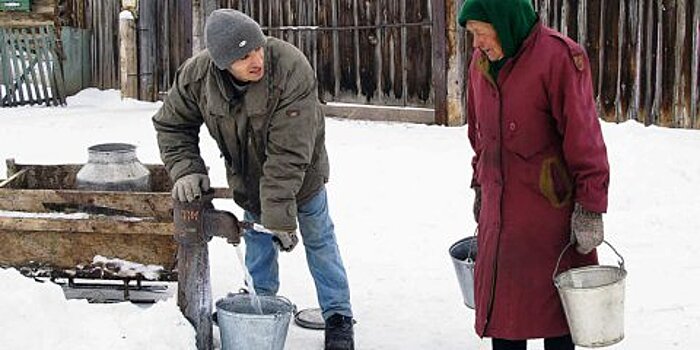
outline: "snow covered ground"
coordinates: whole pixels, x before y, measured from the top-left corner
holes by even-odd
[[[464,128],[352,121],[329,119],[327,123],[327,145],[331,161],[331,181],[328,186],[331,213],[336,225],[340,248],[349,274],[356,324],[356,349],[490,349],[489,342],[474,336],[472,311],[464,307],[447,249],[451,244],[475,231],[471,215],[472,192],[468,189],[471,153]],[[618,125],[603,123],[612,171],[609,214],[605,215],[606,236],[625,258],[628,273],[624,341],[608,349],[700,349],[700,261],[696,255],[700,248],[700,131],[645,127],[632,121]],[[28,280],[13,269],[0,269],[0,349],[194,349],[194,332],[179,311],[174,298],[151,305],[117,304],[89,304],[83,300],[65,300],[60,286]],[[5,158],[15,158],[18,163],[62,164],[86,162],[88,146],[108,142],[135,143],[139,159],[145,163],[160,162],[154,132],[149,119],[161,104],[121,100],[117,91],[86,90],[68,100],[67,108],[28,107],[0,109],[0,178],[5,178]],[[291,299],[299,308],[316,307],[315,294],[302,249],[281,256],[281,294]],[[219,238],[210,243],[213,300],[242,287],[243,276],[234,249]],[[322,349],[323,332],[290,326],[287,349]],[[204,132],[202,147],[215,186],[225,186],[224,172],[215,145]],[[603,263],[615,263],[615,257],[608,249],[600,249]],[[215,203],[240,215],[241,211],[228,200]],[[532,341],[530,349],[542,349],[541,341]]]

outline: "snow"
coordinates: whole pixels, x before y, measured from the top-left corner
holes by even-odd
[[[48,219],[84,220],[89,219],[95,219],[114,220],[132,222],[140,222],[148,220],[152,220],[152,218],[145,217],[134,217],[114,215],[107,216],[102,214],[92,215],[88,213],[80,212],[73,213],[51,212],[44,213],[42,212],[32,212],[14,211],[0,210],[0,217],[23,218]]]
[[[128,10],[124,10],[120,12],[119,17],[120,21],[125,20],[134,20],[134,16],[132,12]]]
[[[164,270],[164,267],[159,265],[145,265],[121,259],[109,258],[98,255],[93,258],[93,264],[103,266],[107,266],[112,271],[116,271],[116,275],[125,278],[133,278],[140,274],[147,280],[156,280],[158,277],[160,272]]]
[[[90,216],[86,213],[61,213],[57,212],[43,213],[26,212],[18,211],[12,211],[0,210],[0,217],[17,218],[26,218],[59,219],[70,219],[74,220],[79,219],[88,219]]]
[[[469,188],[471,151],[466,140],[466,127],[451,128],[410,124],[370,122],[327,119],[327,145],[331,162],[331,180],[328,186],[331,213],[351,285],[353,307],[356,318],[356,349],[490,349],[489,340],[476,337],[473,330],[474,313],[464,306],[447,250],[452,243],[474,232],[471,210],[473,195]],[[696,295],[700,282],[700,260],[693,257],[700,251],[698,198],[700,194],[700,131],[645,127],[633,121],[619,124],[602,123],[611,165],[610,207],[605,217],[607,239],[623,255],[628,273],[626,288],[625,340],[608,349],[700,349],[700,302]],[[21,276],[15,269],[0,269],[0,349],[195,349],[195,333],[179,311],[174,297],[151,305],[119,304],[90,304],[83,300],[65,300],[60,286],[48,282],[40,283]],[[87,162],[87,147],[98,143],[121,142],[136,144],[138,158],[145,163],[160,163],[154,132],[149,119],[161,104],[119,99],[119,92],[88,89],[68,99],[68,107],[23,107],[0,109],[0,159],[15,158],[18,163],[55,164]],[[306,263],[302,247],[280,256],[281,293],[301,308],[317,307],[313,285]],[[209,244],[213,301],[243,286],[243,274],[232,247],[217,237]],[[291,325],[286,349],[322,349],[323,332],[304,329]],[[215,186],[226,186],[224,170],[214,143],[203,129],[201,147]],[[242,211],[229,200],[216,200],[216,206],[240,216]],[[602,263],[615,264],[618,258],[604,246],[600,250]],[[541,341],[531,341],[529,349],[542,349]],[[0,175],[7,171],[2,161]]]

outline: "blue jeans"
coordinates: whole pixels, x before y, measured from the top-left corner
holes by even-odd
[[[325,319],[336,313],[352,317],[349,288],[347,277],[336,242],[333,223],[329,215],[326,191],[324,187],[309,200],[298,207],[298,219],[301,238],[305,249],[308,266],[315,283],[318,301]],[[272,241],[271,235],[252,230],[246,230],[244,237],[246,245],[245,263],[252,277],[256,293],[263,295],[275,295],[279,288],[278,251]],[[259,222],[259,217],[246,211],[244,216],[246,221],[252,221]]]

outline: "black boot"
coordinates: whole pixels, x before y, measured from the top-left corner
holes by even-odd
[[[354,350],[353,329],[353,321],[352,317],[345,316],[338,314],[334,314],[326,320],[325,331],[325,350]]]

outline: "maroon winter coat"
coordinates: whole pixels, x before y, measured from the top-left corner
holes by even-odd
[[[538,22],[515,55],[501,68],[497,87],[487,73],[489,65],[486,57],[476,50],[469,70],[470,78],[468,93],[468,136],[475,153],[473,186],[481,186],[482,201],[479,219],[478,254],[475,270],[476,331],[481,336],[516,340],[560,336],[570,333],[552,277],[558,256],[570,239],[570,219],[575,201],[592,212],[606,212],[609,171],[606,150],[592,94],[591,72],[587,56],[580,46],[562,34],[543,26]],[[560,270],[597,263],[596,251],[584,256],[571,248],[563,257]]]

